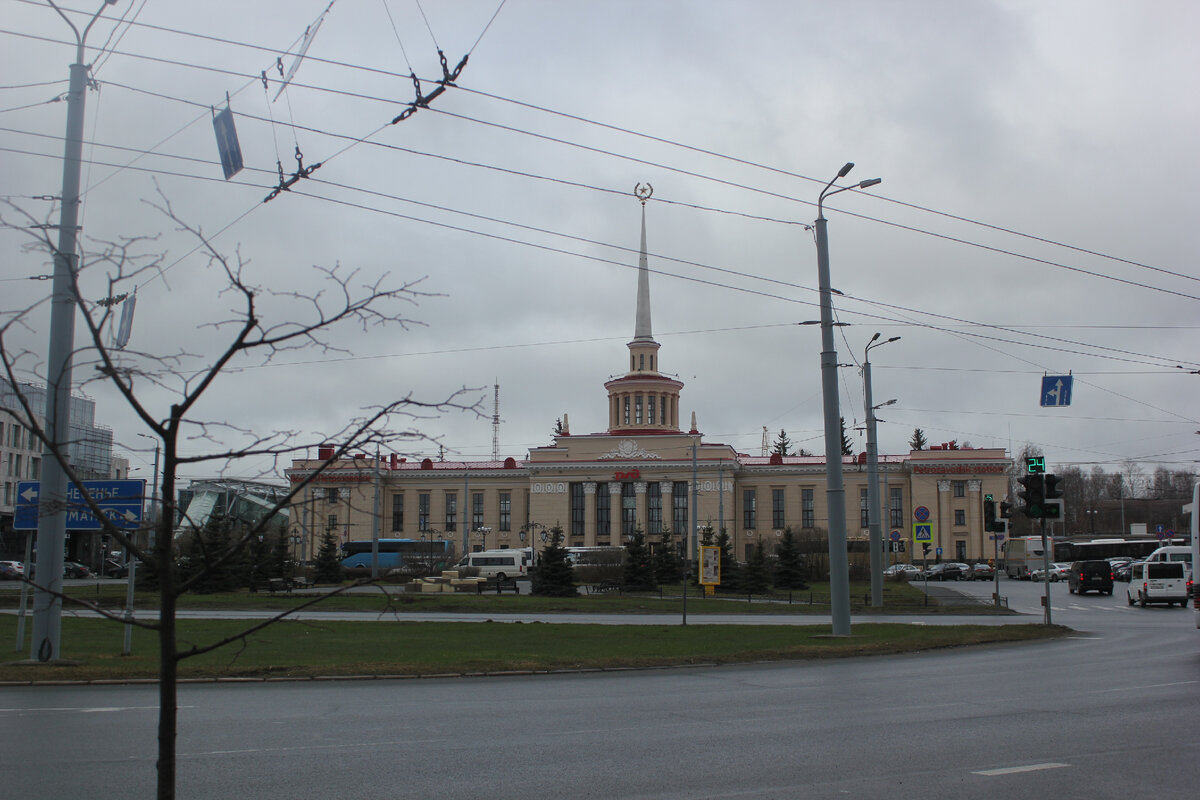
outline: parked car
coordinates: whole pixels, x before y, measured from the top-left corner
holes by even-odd
[[[14,561],[0,561],[0,579],[10,580],[14,580],[24,576],[24,566],[22,562]]]
[[[921,578],[921,570],[910,564],[904,563],[902,564],[894,564],[885,569],[883,574],[888,577],[895,577],[902,576],[909,581]]]
[[[926,580],[944,581],[949,580],[953,580],[957,581],[962,579],[963,572],[960,564],[949,562],[931,565],[924,571],[923,576]]]
[[[972,580],[992,580],[995,574],[993,567],[989,564],[981,562],[973,565],[969,573]]]
[[[78,562],[66,561],[64,564],[64,577],[69,578],[86,578],[91,577],[91,571],[84,565]]]
[[[1097,560],[1074,561],[1069,568],[1068,580],[1070,593],[1083,594],[1088,591],[1095,590],[1101,593],[1111,595],[1113,591],[1113,569],[1109,561]]]
[[[119,561],[110,558],[105,561],[101,569],[101,575],[114,578],[124,578],[128,572],[127,566]]]

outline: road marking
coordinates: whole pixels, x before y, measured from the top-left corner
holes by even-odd
[[[43,707],[21,708],[0,708],[0,713],[43,713],[60,712],[83,713],[105,713],[129,711],[158,711],[159,705],[147,706],[101,707]],[[195,706],[180,706],[179,708],[191,708]]]
[[[972,774],[988,776],[997,776],[1051,769],[1069,767],[1069,764],[1053,762],[1045,763],[977,771],[973,771]]]

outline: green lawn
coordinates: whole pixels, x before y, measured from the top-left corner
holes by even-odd
[[[911,625],[885,622],[855,624],[850,637],[832,637],[830,625],[778,626],[621,626],[584,624],[407,622],[390,620],[367,622],[282,622],[255,634],[244,646],[239,643],[181,662],[181,678],[254,677],[302,678],[357,675],[396,676],[705,664],[876,655],[944,647],[1055,638],[1069,631],[1059,626],[1028,625],[978,626]],[[62,618],[62,647],[64,658],[78,663],[60,666],[0,664],[0,681],[137,679],[157,676],[157,640],[153,632],[135,628],[131,656],[121,656],[124,627],[109,620]],[[180,646],[207,644],[241,630],[253,623],[232,620],[180,620]],[[0,641],[10,648],[15,644],[16,618],[5,614],[0,617]],[[13,652],[13,658],[28,658],[28,644],[20,654]]]

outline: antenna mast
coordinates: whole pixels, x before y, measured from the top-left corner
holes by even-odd
[[[764,457],[768,455],[768,430],[766,426],[763,426],[761,453]]]
[[[498,377],[494,386],[494,412],[492,420],[493,435],[492,452],[493,461],[499,461],[499,431],[500,427],[499,404],[499,394]]]

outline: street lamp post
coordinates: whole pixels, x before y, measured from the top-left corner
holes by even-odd
[[[486,537],[492,531],[491,527],[485,526],[477,526],[474,531],[480,536],[482,549],[486,551]]]
[[[854,166],[853,162],[847,162],[823,189],[818,198],[818,217],[815,223],[818,263],[820,313],[822,336],[821,366],[827,482],[826,490],[829,530],[829,549],[832,631],[833,635],[850,635],[849,588],[844,485],[842,469],[841,432],[838,394],[837,355],[834,346],[827,226],[823,213],[823,203],[826,198],[843,191],[866,188],[880,183],[881,179],[868,179],[857,184],[830,190],[835,180],[845,177]]]
[[[863,374],[867,429],[868,487],[868,512],[871,582],[871,602],[873,607],[883,606],[882,555],[883,540],[882,536],[878,465],[878,452],[875,409],[896,403],[895,398],[877,406],[873,404],[871,370],[869,355],[872,348],[899,340],[897,335],[879,343],[880,333],[876,332],[864,350]]]

